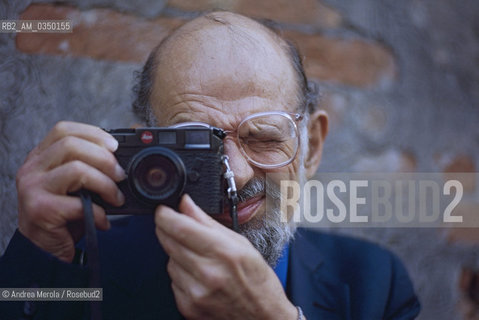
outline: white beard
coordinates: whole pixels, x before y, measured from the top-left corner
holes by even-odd
[[[260,252],[267,263],[273,268],[281,256],[284,246],[294,238],[294,234],[296,230],[296,224],[291,217],[288,223],[281,222],[282,213],[280,208],[281,196],[280,187],[268,179],[256,177],[248,182],[238,193],[240,201],[244,201],[260,194],[266,194],[267,202],[273,204],[267,206],[265,212],[258,217],[254,217],[246,223],[239,226],[240,233],[248,239],[256,249]],[[302,191],[302,187],[306,182],[306,178],[305,169],[303,163],[308,150],[308,139],[306,125],[301,126],[301,148],[299,154],[300,165],[298,170],[299,184]]]
[[[279,200],[279,190],[278,186],[267,180],[262,178],[254,178],[239,192],[240,200],[246,199],[259,194],[266,192],[266,197],[275,203],[274,207],[266,211],[258,217],[254,217],[248,222],[239,226],[240,233],[248,239],[257,250],[261,253],[263,257],[270,266],[274,267],[280,257],[285,244],[289,242],[294,236],[295,224],[281,222],[281,213],[279,205],[275,205]]]

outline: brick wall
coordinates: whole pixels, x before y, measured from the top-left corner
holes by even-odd
[[[75,25],[73,34],[0,34],[0,247],[1,254],[16,226],[15,173],[28,151],[42,138],[55,122],[66,119],[91,123],[104,127],[130,126],[137,122],[130,109],[134,71],[139,69],[151,49],[172,29],[203,11],[221,8],[261,18],[273,19],[279,22],[285,35],[296,43],[305,57],[305,65],[308,76],[320,82],[323,92],[322,107],[328,111],[331,121],[331,130],[326,142],[321,171],[446,172],[476,172],[479,164],[479,23],[479,3],[471,1],[439,0],[435,1],[409,0],[400,1],[350,0],[198,0],[194,1],[178,0],[161,1],[69,0],[68,5],[46,0],[36,4],[21,0],[0,2],[0,16],[4,19],[71,19]],[[423,304],[421,319],[478,319],[478,233],[476,229],[369,229],[341,231],[377,241],[397,253],[404,261],[410,272]]]

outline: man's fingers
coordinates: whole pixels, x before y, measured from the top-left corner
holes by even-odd
[[[83,220],[84,215],[83,208],[80,198],[72,196],[67,196],[50,194],[48,197],[43,200],[37,200],[37,205],[41,210],[36,215],[34,220],[36,225],[40,228],[48,231],[54,228],[61,228],[72,222]],[[110,225],[103,208],[95,204],[92,206],[95,225],[98,229],[103,230],[109,229]]]
[[[103,208],[100,206],[96,204],[92,204],[93,210],[93,215],[95,226],[98,230],[106,231],[110,229],[111,225]],[[84,217],[84,214],[81,216]]]
[[[186,269],[173,258],[170,258],[167,265],[167,270],[170,277],[174,283],[186,293],[189,287],[196,282],[196,281]]]
[[[70,196],[67,193],[83,189],[88,189],[98,194],[107,202],[117,206],[123,204],[124,198],[115,182],[124,179],[124,174],[112,152],[117,151],[118,143],[114,137],[97,127],[80,123],[66,122],[59,122],[49,133],[45,138],[28,156],[24,164],[19,170],[16,177],[19,203],[19,230],[39,247],[65,261],[71,262],[74,252],[74,241],[84,233],[84,215],[81,201],[78,197]],[[104,211],[99,205],[93,204],[93,211],[95,226],[99,229],[106,230],[110,227]]]
[[[98,127],[86,124],[66,121],[62,121],[57,123],[42,142],[37,146],[36,151],[41,152],[49,146],[59,140],[67,136],[73,136],[90,141],[98,145],[106,148],[112,152],[116,151],[119,143],[111,135]]]
[[[213,234],[214,230],[198,222],[191,217],[183,214],[181,214],[166,206],[160,205],[155,212],[155,221],[157,228],[158,228],[167,235],[173,238],[181,244],[197,252],[204,252],[209,250],[207,249],[214,245],[215,237]]]
[[[55,204],[56,203],[64,209],[60,213],[65,221],[76,221],[80,220],[83,221],[84,217],[84,209],[80,198],[72,196],[56,196]],[[96,228],[106,231],[110,228],[110,223],[103,208],[93,203],[92,205],[94,222]]]
[[[85,229],[84,212],[82,207],[79,212],[82,212],[78,216],[78,220],[71,220],[67,223],[67,227],[75,243],[79,241],[83,237],[85,233]],[[94,223],[95,227],[99,230],[105,231],[109,230],[111,226],[109,221],[103,209],[95,204],[93,204],[93,213]]]
[[[47,173],[44,187],[54,194],[65,194],[83,189],[89,190],[100,195],[102,199],[111,204],[119,206],[124,203],[124,196],[119,189],[115,182],[103,173],[95,168],[88,165],[80,161],[72,161],[58,167]]]
[[[179,211],[191,217],[195,220],[203,224],[209,226],[213,226],[220,224],[210,216],[203,211],[200,207],[196,205],[192,199],[188,194],[184,194],[181,199],[179,206]]]
[[[109,150],[94,143],[74,136],[68,136],[56,141],[42,152],[37,159],[38,162],[41,167],[46,170],[54,168],[69,161],[78,160],[98,169],[107,175],[112,179],[116,181],[121,181],[126,177],[124,171],[118,163],[115,157]]]
[[[156,234],[163,248],[170,258],[170,260],[175,261],[177,265],[181,265],[184,270],[189,270],[199,280],[201,281],[200,266],[208,265],[207,258],[203,258],[206,257],[211,256],[208,251],[205,251],[200,254],[191,250],[180,243],[173,238],[166,234],[158,228],[156,228]],[[215,248],[209,247],[208,250],[212,250]]]
[[[170,259],[167,266],[167,270],[172,280],[172,287],[180,312],[187,318],[199,316],[198,311],[195,307],[195,303],[200,303],[200,304],[208,298],[211,292],[202,282],[195,279],[192,275],[173,259]]]
[[[155,213],[155,223],[157,228],[166,235],[188,249],[206,257],[206,256],[219,254],[224,255],[230,254],[229,250],[234,250],[230,247],[224,246],[218,246],[218,243],[228,244],[244,243],[245,239],[240,235],[224,227],[220,228],[212,228],[198,222],[189,216],[181,214],[166,206],[159,206]]]
[[[198,313],[197,311],[193,309],[192,302],[187,291],[174,282],[172,282],[171,285],[174,295],[177,306],[178,309],[183,316],[187,319],[194,319],[194,317],[198,317]]]

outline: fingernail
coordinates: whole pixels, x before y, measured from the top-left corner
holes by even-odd
[[[182,197],[181,202],[184,202],[188,204],[191,203],[191,199],[189,195],[185,193]]]
[[[115,174],[116,178],[120,181],[124,180],[126,178],[126,174],[123,168],[117,163],[115,167]]]
[[[106,139],[105,142],[106,147],[112,152],[116,151],[118,147],[118,141],[114,138],[108,138],[110,139]]]
[[[123,205],[125,201],[125,198],[123,194],[119,189],[116,196],[117,200],[117,201],[119,205]]]
[[[163,205],[158,205],[155,210],[155,215],[158,217],[160,217],[162,214]]]

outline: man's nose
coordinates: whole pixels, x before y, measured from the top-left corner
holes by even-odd
[[[242,153],[235,141],[231,139],[225,139],[224,143],[224,147],[225,153],[229,158],[229,163],[232,170],[234,174],[237,190],[241,190],[246,184],[250,180],[254,177],[254,170],[245,157]]]

